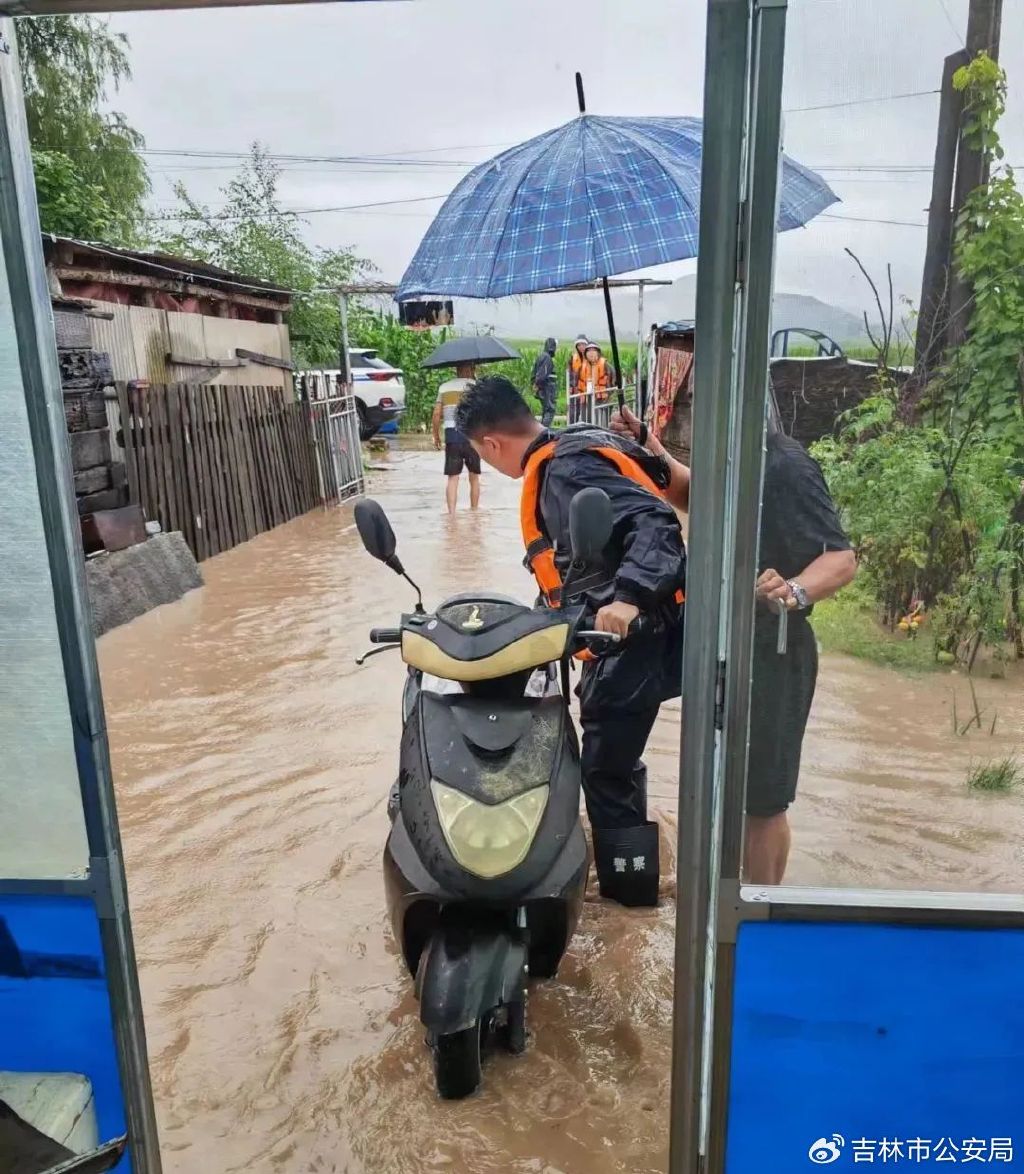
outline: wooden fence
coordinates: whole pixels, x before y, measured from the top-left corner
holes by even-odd
[[[308,407],[279,387],[175,385],[134,388],[117,385],[129,487],[132,499],[141,503],[148,518],[159,520],[164,530],[181,530],[199,561],[211,557],[322,504],[324,484],[315,431]]]

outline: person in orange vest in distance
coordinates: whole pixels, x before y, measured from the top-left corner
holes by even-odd
[[[519,390],[503,376],[480,378],[464,392],[456,411],[456,425],[482,459],[503,474],[523,482],[520,517],[526,560],[547,606],[584,605],[586,627],[619,635],[623,641],[614,652],[584,661],[578,693],[583,734],[581,762],[584,792],[593,833],[595,863],[601,894],[629,907],[657,905],[659,873],[658,826],[647,818],[646,772],[641,757],[662,701],[679,695],[686,555],[678,516],[664,498],[670,479],[665,461],[652,457],[633,439],[582,423],[556,433],[540,425]],[[609,497],[614,521],[612,536],[601,561],[564,601],[561,590],[571,559],[569,524],[570,503],[579,489],[599,486]]]
[[[587,343],[584,360],[580,373],[580,392],[587,393],[594,392],[596,400],[601,401],[606,400],[613,383],[612,369],[603,356],[600,347],[594,343]]]
[[[587,337],[581,334],[576,338],[569,364],[569,386],[570,394],[579,394],[580,373],[586,361],[586,350],[589,344]]]
[[[568,421],[570,425],[576,423],[580,416],[579,401],[573,398],[581,394],[580,381],[580,375],[586,360],[585,355],[586,349],[589,344],[585,335],[581,334],[576,338],[568,367],[569,386],[568,415]]]

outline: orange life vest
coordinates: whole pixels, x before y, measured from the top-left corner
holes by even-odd
[[[525,564],[533,575],[548,606],[561,607],[562,578],[556,564],[554,545],[543,529],[540,511],[540,497],[546,466],[555,455],[558,445],[568,440],[574,445],[601,456],[614,465],[620,473],[661,499],[665,500],[665,490],[658,485],[639,460],[617,445],[618,441],[614,434],[585,428],[575,432],[571,429],[539,446],[530,456],[525,466],[520,507],[521,530],[526,552]],[[676,602],[684,603],[685,595],[681,590],[676,593]]]
[[[580,385],[580,379],[583,367],[586,361],[584,356],[574,350],[569,365],[569,390],[572,395],[580,394],[581,390]]]
[[[578,388],[582,394],[588,391],[588,384],[592,384],[596,398],[605,399],[612,382],[610,369],[603,355],[593,362],[584,358],[578,377]]]

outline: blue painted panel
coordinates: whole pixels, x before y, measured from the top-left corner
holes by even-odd
[[[0,1064],[0,1070],[41,1072],[71,1072],[86,1075],[93,1087],[101,1142],[125,1133],[125,1116],[98,920],[91,900],[77,897],[39,896],[0,896]],[[130,1172],[130,1161],[126,1156],[118,1166],[118,1171]]]
[[[741,925],[737,943],[726,1174],[787,1174],[825,1164],[836,1170],[867,1164],[949,1170],[979,1162],[999,1169],[1024,1167],[1024,931],[834,924],[766,923]],[[990,1145],[995,1138],[1013,1140],[1011,1160]],[[818,1138],[827,1141],[815,1163],[808,1154]],[[882,1140],[888,1141],[888,1157],[882,1158]],[[985,1144],[964,1148],[964,1140]]]

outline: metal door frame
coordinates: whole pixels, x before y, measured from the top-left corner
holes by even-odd
[[[739,874],[747,752],[755,577],[769,368],[768,359],[781,144],[781,105],[787,0],[710,0],[707,32],[701,210],[695,340],[691,532],[688,571],[688,614],[700,617],[697,625],[688,624],[684,649],[673,1070],[670,1174],[716,1174],[724,1168],[724,1117],[719,1110],[728,1090],[725,1055],[732,984],[731,957],[718,950],[720,895]]]
[[[1024,895],[748,886],[740,883],[748,744],[753,613],[766,413],[769,409],[769,336],[781,139],[781,102],[787,0],[710,0],[709,7],[695,376],[693,490],[688,605],[700,618],[699,626],[688,630],[684,658],[683,746],[679,822],[676,997],[670,1174],[721,1174],[725,1170],[736,941],[741,925],[754,920],[1024,929]]]
[[[79,532],[50,301],[45,268],[13,17],[280,3],[308,3],[312,0],[207,0],[0,0],[0,261],[10,294],[14,333],[1,341],[17,355],[21,387],[10,388],[10,394],[24,394],[74,741],[80,793],[88,840],[89,866],[87,876],[35,879],[0,877],[0,894],[75,894],[93,899],[99,921],[132,1164],[136,1174],[159,1174],[162,1169],[133,939],[100,683]],[[344,410],[335,417],[344,426]]]
[[[17,352],[35,462],[37,484],[72,725],[89,852],[88,876],[80,879],[0,879],[0,893],[80,893],[93,899],[98,917],[134,1168],[141,1174],[159,1174],[161,1166],[138,981],[96,655],[80,539],[49,294],[46,277],[13,21],[5,16],[0,19],[0,237],[14,324],[14,338],[3,340]]]

